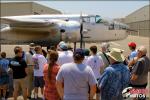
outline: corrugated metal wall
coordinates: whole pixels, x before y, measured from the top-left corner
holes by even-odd
[[[138,31],[139,32],[131,32],[131,35],[137,35],[146,37],[150,36],[150,20],[144,20],[146,21],[142,21],[130,23],[127,24],[129,25],[131,29]]]
[[[34,2],[9,2],[7,3],[0,3],[0,10],[1,8],[0,16],[11,16],[24,15],[39,14],[61,14],[61,12],[57,10],[44,6]]]
[[[150,15],[149,17],[150,9],[150,5],[146,5],[148,6],[145,6],[139,9],[132,13],[127,16],[126,17],[124,20],[125,23],[128,24],[131,29],[134,30],[139,31],[137,32],[131,32],[131,35],[136,35],[143,36],[145,37],[150,36]]]

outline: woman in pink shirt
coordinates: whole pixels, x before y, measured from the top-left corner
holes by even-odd
[[[50,51],[49,56],[49,63],[44,65],[44,79],[45,83],[44,90],[44,96],[46,100],[59,100],[59,96],[57,92],[56,85],[55,87],[56,81],[56,76],[60,68],[61,67],[57,64],[56,63],[56,62],[58,58],[58,53],[55,51]]]

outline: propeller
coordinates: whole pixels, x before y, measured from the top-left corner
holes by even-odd
[[[80,41],[80,48],[84,47],[83,46],[83,21],[82,12],[80,15],[80,38],[81,36]]]

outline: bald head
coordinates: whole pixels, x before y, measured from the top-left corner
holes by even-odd
[[[142,52],[143,55],[146,55],[147,53],[147,48],[146,50],[145,46],[141,46],[137,49],[141,52]]]
[[[101,46],[102,52],[106,52],[109,51],[110,44],[105,42],[101,44]]]

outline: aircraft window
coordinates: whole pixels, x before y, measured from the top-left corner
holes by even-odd
[[[111,23],[109,26],[109,30],[114,30],[114,23]]]
[[[127,26],[125,24],[121,23],[119,23],[119,26],[122,31],[122,29],[125,30],[127,29]]]
[[[124,26],[123,25],[119,25],[120,30],[121,29],[124,29]]]
[[[128,28],[124,25],[122,25],[122,29],[126,29]]]
[[[90,21],[91,23],[95,23],[95,17],[90,17]]]
[[[118,24],[114,24],[114,29],[120,29],[120,25]]]
[[[84,18],[83,17],[83,22],[90,22],[90,18],[88,17]]]
[[[99,15],[96,15],[95,19],[96,23],[100,23],[102,19],[101,18]]]
[[[8,24],[1,24],[0,27],[0,29],[2,29],[9,26]]]
[[[120,30],[126,30],[127,28],[128,27],[120,23],[110,23],[109,28],[109,30],[115,30],[113,29]]]
[[[37,12],[34,12],[34,15],[41,15]]]

